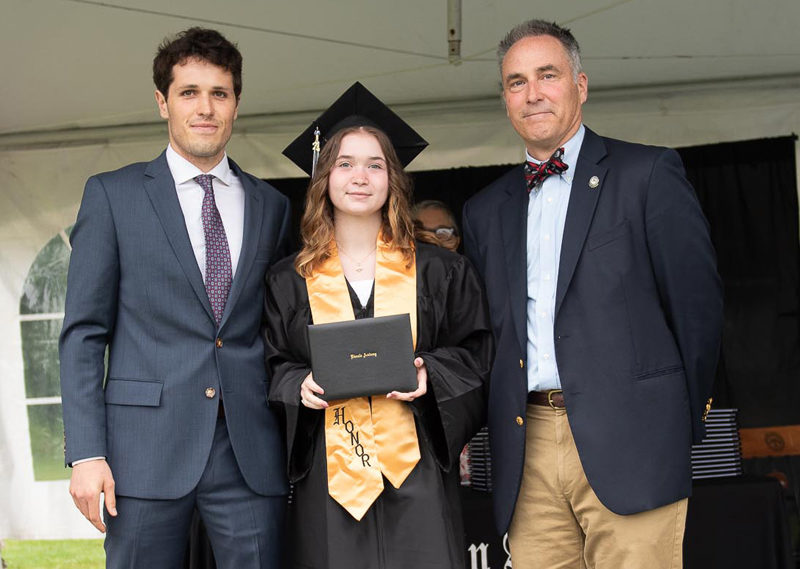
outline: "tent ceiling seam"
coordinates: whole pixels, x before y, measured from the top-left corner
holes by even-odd
[[[280,36],[367,49],[446,61],[449,59],[445,56],[368,44],[293,32],[272,29],[226,21],[189,16],[161,11],[120,5],[94,0],[63,0],[63,1],[98,7],[183,20],[188,21],[253,31]]]

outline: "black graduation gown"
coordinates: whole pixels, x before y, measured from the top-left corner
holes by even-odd
[[[416,260],[418,325],[416,353],[427,363],[428,393],[411,404],[417,428],[421,459],[399,490],[384,478],[384,490],[359,523],[328,495],[324,433],[324,412],[300,406],[299,387],[311,368],[305,327],[312,322],[305,281],[293,269],[294,256],[276,264],[267,277],[267,360],[272,373],[269,401],[283,413],[286,422],[289,476],[295,487],[289,516],[290,554],[295,568],[334,569],[461,569],[464,565],[463,530],[458,492],[458,456],[463,447],[484,423],[489,373],[493,349],[488,314],[480,280],[466,258],[431,245],[418,243]],[[372,317],[372,298],[363,308],[351,288],[350,292],[356,318]]]

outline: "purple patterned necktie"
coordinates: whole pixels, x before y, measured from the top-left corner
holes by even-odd
[[[193,178],[203,189],[205,193],[202,205],[202,218],[206,248],[206,260],[205,283],[206,289],[217,325],[221,322],[232,280],[232,267],[229,247],[221,217],[216,205],[212,181],[214,176],[205,174]]]

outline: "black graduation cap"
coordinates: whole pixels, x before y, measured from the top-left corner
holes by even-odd
[[[311,176],[316,162],[314,158],[314,144],[317,137],[316,133],[318,129],[320,147],[324,145],[331,136],[343,128],[364,125],[376,127],[388,136],[403,166],[409,164],[428,144],[419,134],[359,82],[356,82],[348,89],[301,134],[283,150],[283,154]]]

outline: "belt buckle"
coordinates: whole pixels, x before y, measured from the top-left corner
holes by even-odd
[[[565,407],[558,407],[554,405],[553,400],[552,398],[554,394],[563,394],[563,390],[559,389],[555,389],[551,390],[547,390],[547,401],[551,408],[556,409],[562,409]]]

